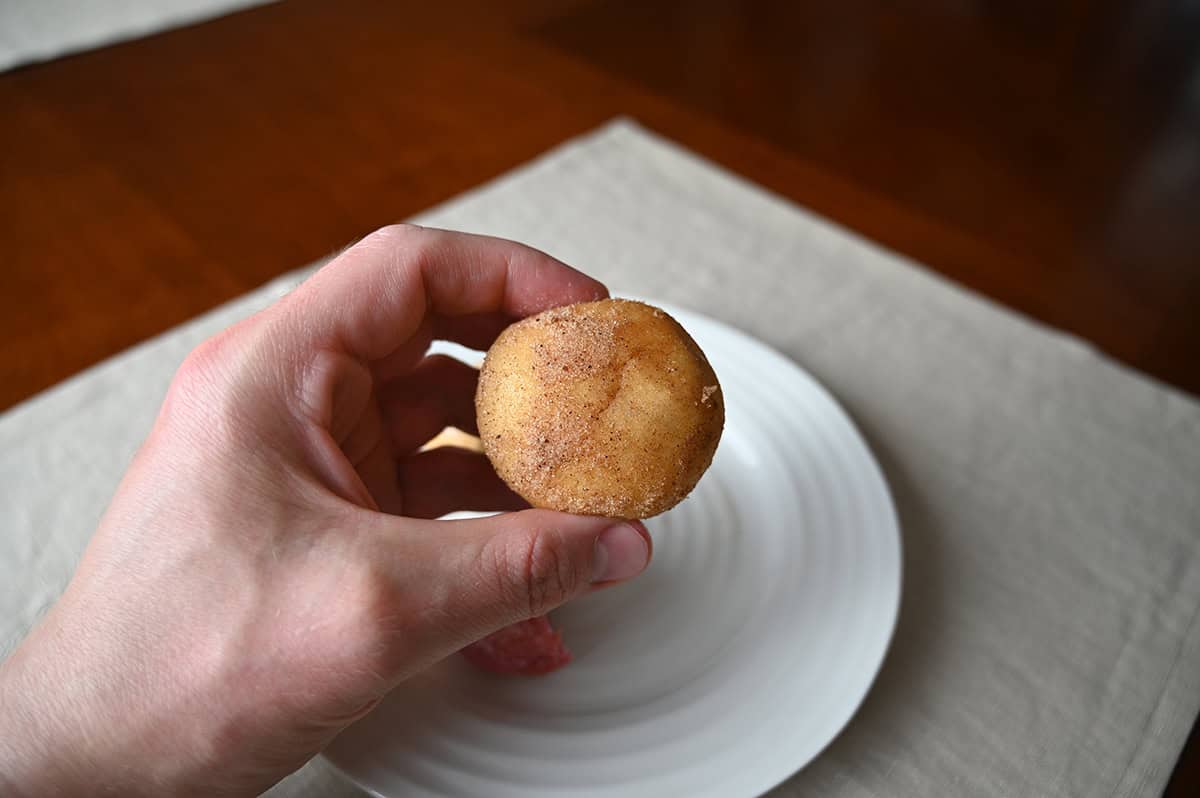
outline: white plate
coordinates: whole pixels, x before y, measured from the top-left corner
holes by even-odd
[[[551,616],[577,659],[565,669],[542,678],[502,678],[480,673],[456,656],[396,689],[374,712],[341,735],[325,756],[357,784],[381,796],[586,797],[755,796],[769,790],[812,760],[848,722],[870,687],[887,649],[899,607],[901,564],[898,523],[882,473],[850,419],[819,384],[785,357],[739,331],[694,313],[662,305],[688,329],[708,356],[726,393],[727,423],[717,456],[694,494],[672,511],[647,523],[655,541],[655,559],[645,574],[628,584],[578,600]]]

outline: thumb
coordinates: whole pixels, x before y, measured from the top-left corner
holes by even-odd
[[[573,515],[543,510],[529,510],[470,520],[434,522],[444,529],[436,534],[438,585],[433,598],[443,618],[451,619],[464,634],[464,644],[512,623],[543,615],[574,597],[634,577],[646,568],[653,550],[650,538],[642,522]]]

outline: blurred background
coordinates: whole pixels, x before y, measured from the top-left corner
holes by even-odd
[[[0,409],[7,408],[79,370],[281,274],[328,254],[368,231],[445,200],[617,115],[626,115],[764,186],[1014,309],[1080,336],[1125,363],[1194,394],[1200,392],[1200,3],[1196,0],[689,0],[441,0],[435,3],[299,0],[262,4],[169,0],[129,2],[0,1],[0,185]],[[66,51],[95,44],[75,29],[104,9],[123,8],[115,45],[53,57],[55,36]],[[1170,795],[1198,794],[1195,733]]]
[[[844,0],[836,3],[777,0],[548,0],[404,2],[286,0],[0,74],[0,239],[6,244],[0,324],[0,407],[7,407],[79,369],[389,223],[462,191],[616,115],[629,115],[727,167],[995,299],[1089,340],[1127,363],[1194,393],[1200,391],[1200,2],[1193,0]],[[24,7],[46,4],[5,0],[9,39]]]

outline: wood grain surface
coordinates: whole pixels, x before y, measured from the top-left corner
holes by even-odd
[[[446,0],[436,3],[290,1],[0,75],[0,410],[121,350],[387,224],[457,194],[617,115],[628,115],[728,168],[1022,312],[1078,335],[1132,367],[1190,392],[1200,393],[1200,17],[1183,0],[938,1],[653,0],[636,4],[607,0]],[[1200,748],[1195,731],[1166,795],[1200,795]]]

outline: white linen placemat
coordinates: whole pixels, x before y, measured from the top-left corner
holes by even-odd
[[[27,63],[48,60],[68,54],[150,34],[222,15],[234,10],[267,3],[275,0],[0,0],[0,72]]]
[[[881,676],[857,716],[824,754],[774,793],[780,796],[1148,796],[1160,793],[1200,706],[1200,404],[1105,359],[1087,345],[1020,318],[677,148],[628,122],[615,122],[418,218],[420,223],[503,235],[530,242],[624,290],[687,306],[737,325],[787,353],[830,388],[863,430],[886,471],[900,513],[906,554],[900,625]],[[295,285],[298,272],[90,370],[0,417],[0,651],[7,651],[59,592],[130,456],[148,428],[173,370],[191,346]],[[316,762],[271,790],[279,796],[359,794]]]

